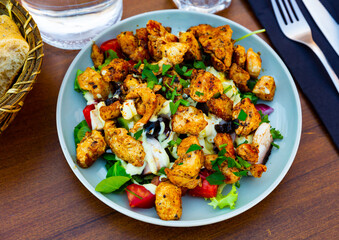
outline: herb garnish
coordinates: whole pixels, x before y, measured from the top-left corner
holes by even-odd
[[[204,93],[197,91],[196,90],[195,95],[197,95],[199,97],[204,95]]]
[[[238,116],[238,119],[242,121],[245,121],[247,117],[247,115],[243,110],[242,108]]]
[[[196,144],[192,144],[187,151],[186,154],[193,151],[200,150],[202,149],[202,147]]]

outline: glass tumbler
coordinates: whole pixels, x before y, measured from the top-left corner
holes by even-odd
[[[206,13],[214,13],[222,10],[226,8],[231,4],[231,0],[173,0],[173,1],[179,9],[190,11],[196,11]]]
[[[122,0],[21,0],[22,5],[28,10],[38,26],[43,40],[47,43],[53,46],[64,49],[80,49],[87,43],[106,28],[112,25],[121,19],[122,13]]]

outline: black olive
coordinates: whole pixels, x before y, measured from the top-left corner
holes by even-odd
[[[150,120],[148,123],[144,125],[144,127],[146,134],[148,137],[153,136],[151,137],[157,138],[159,136],[160,128],[161,130],[160,123],[159,121],[151,122]]]
[[[188,137],[187,134],[181,134],[178,136],[180,139],[184,139]]]
[[[108,106],[119,100],[119,98],[115,97],[111,97],[113,98],[109,98],[105,100],[105,105]]]
[[[215,127],[216,132],[221,133],[230,133],[234,132],[235,127],[234,126],[233,122],[232,121],[226,122],[224,121],[219,124],[216,124]]]
[[[197,109],[199,109],[204,113],[206,114],[204,115],[208,115],[208,109],[209,111],[207,104],[206,103],[202,103],[198,102],[196,106]]]

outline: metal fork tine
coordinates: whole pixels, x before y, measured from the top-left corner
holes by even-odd
[[[278,21],[279,25],[280,26],[281,26],[285,25],[284,20],[281,15],[280,11],[277,5],[276,0],[271,0],[274,12]]]
[[[304,18],[302,13],[299,7],[298,6],[298,5],[295,0],[290,0],[291,3],[295,13],[299,20],[300,22],[300,20],[302,21],[306,21],[305,18]]]
[[[287,25],[291,23],[290,19],[283,3],[282,4],[282,0],[277,0],[277,1],[280,6],[280,8],[282,11],[287,24]]]
[[[287,8],[287,13],[288,11],[290,18],[291,16],[292,22],[296,22],[297,20],[289,3],[289,0],[284,0],[285,5]]]

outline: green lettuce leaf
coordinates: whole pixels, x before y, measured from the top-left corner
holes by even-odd
[[[114,176],[107,178],[98,183],[98,184],[95,189],[97,191],[103,193],[109,193],[113,192],[117,190],[127,182],[130,180],[130,177],[120,176]]]
[[[237,192],[235,184],[232,185],[232,189],[231,190],[227,195],[223,195],[222,192],[223,188],[227,185],[225,184],[223,184],[219,186],[217,196],[213,198],[210,198],[211,202],[207,204],[210,205],[215,209],[218,207],[221,209],[222,209],[228,206],[230,209],[234,209],[235,208],[235,204],[238,198],[238,192]]]

